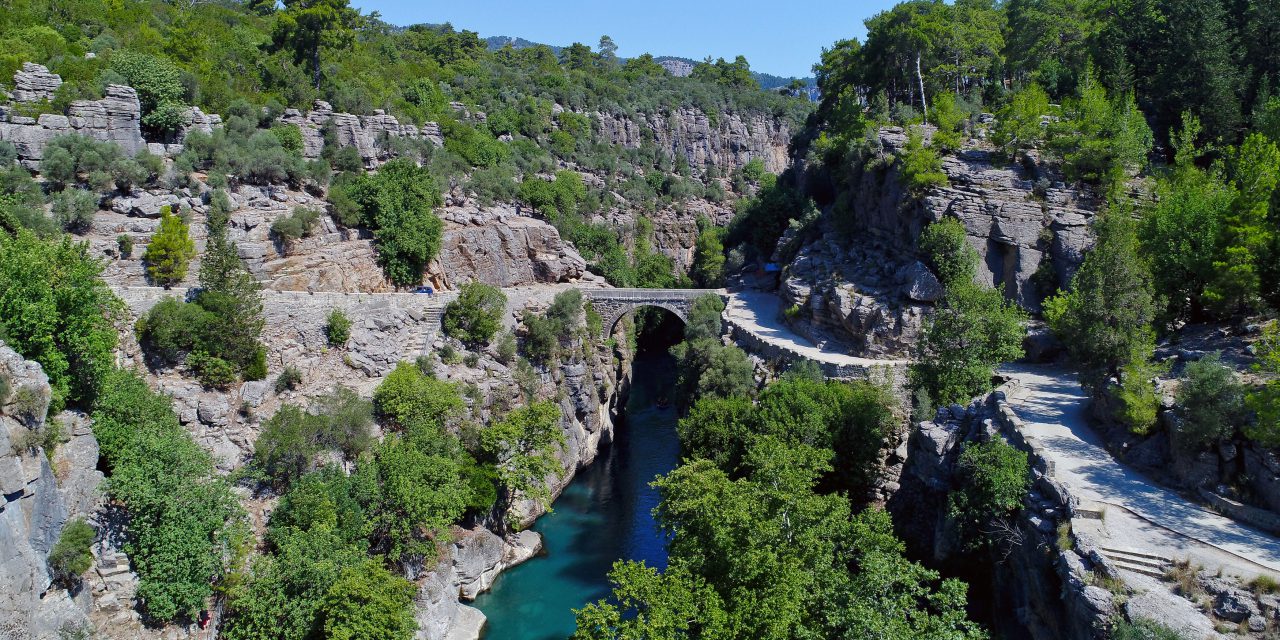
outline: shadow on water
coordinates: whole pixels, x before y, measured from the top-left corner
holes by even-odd
[[[533,528],[544,536],[545,554],[498,576],[491,591],[480,596],[474,604],[488,617],[484,640],[546,640],[566,638],[574,632],[573,610],[606,597],[612,592],[606,576],[616,560],[640,560],[663,569],[666,565],[665,543],[651,514],[659,499],[648,483],[675,467],[679,454],[675,408],[658,408],[658,398],[670,397],[675,376],[674,360],[665,352],[671,337],[658,333],[643,340],[633,368],[633,383],[623,421],[617,426],[615,442],[599,455],[595,463],[580,472],[554,504],[554,512],[539,519]]]

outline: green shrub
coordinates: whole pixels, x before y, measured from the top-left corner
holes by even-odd
[[[1187,636],[1159,622],[1146,618],[1138,618],[1131,621],[1117,620],[1113,625],[1111,637],[1115,640],[1190,640]]]
[[[998,437],[989,441],[967,445],[959,458],[957,466],[959,486],[949,495],[949,509],[961,530],[962,538],[970,541],[971,547],[1002,542],[992,538],[992,524],[1006,520],[1018,512],[1030,486],[1029,464],[1027,455]]]
[[[305,207],[295,207],[291,214],[277,219],[271,226],[271,231],[281,242],[288,244],[304,237],[308,237],[313,233],[320,218],[320,212],[314,209]]]
[[[471,282],[462,286],[457,298],[446,306],[443,318],[443,327],[445,334],[459,340],[465,344],[474,346],[487,345],[500,328],[507,300],[505,295],[500,289],[478,282]]]
[[[0,406],[4,405],[8,401],[11,389],[11,383],[8,374],[4,371],[0,369]]]
[[[515,361],[517,350],[517,345],[514,334],[509,331],[505,331],[499,337],[497,342],[496,357],[499,362],[505,365],[509,365]]]
[[[412,637],[417,626],[412,605],[417,588],[413,583],[386,570],[379,561],[370,559],[356,566],[345,569],[329,589],[323,600],[323,621],[324,637],[336,640],[359,640],[367,638],[403,639]]]
[[[110,59],[111,69],[122,76],[137,91],[143,114],[142,124],[153,129],[171,131],[183,124],[180,118],[173,120],[183,109],[182,101],[185,93],[181,80],[181,69],[166,59],[127,50],[114,52]]]
[[[935,149],[924,144],[922,135],[918,128],[910,127],[906,144],[899,159],[904,183],[912,194],[918,196],[933,188],[948,185],[948,179],[942,168],[941,159]]]
[[[72,585],[78,582],[80,578],[92,565],[93,557],[91,551],[91,546],[96,536],[96,531],[80,517],[66,523],[58,540],[50,552],[47,559],[50,570],[55,580],[64,585]]]
[[[120,255],[125,258],[131,258],[134,246],[134,241],[133,237],[127,234],[122,234],[117,237],[117,245]]]
[[[13,415],[21,419],[29,425],[39,422],[43,416],[42,414],[45,410],[44,400],[41,393],[35,387],[23,386],[13,393],[11,403]]]
[[[162,209],[162,215],[159,228],[148,244],[143,259],[147,266],[147,272],[152,281],[162,286],[170,286],[181,282],[186,276],[190,260],[197,256],[194,242],[190,237],[187,223],[172,213],[169,207],[165,205]]]
[[[352,322],[341,309],[334,309],[330,313],[327,319],[326,328],[326,334],[329,344],[335,346],[341,346],[349,339]]]
[[[1144,361],[1135,361],[1124,368],[1121,373],[1120,384],[1116,389],[1115,395],[1120,404],[1117,418],[1132,432],[1138,434],[1146,434],[1156,425],[1160,402],[1153,380],[1164,369],[1157,364]]]
[[[269,129],[278,139],[282,148],[288,152],[298,156],[302,156],[304,145],[303,137],[300,128],[296,125],[291,124],[277,123]]]
[[[415,360],[415,365],[422,374],[428,377],[435,377],[435,366],[434,359],[427,355],[419,355]]]
[[[947,286],[956,283],[972,281],[976,275],[979,257],[977,253],[967,241],[967,231],[959,220],[948,217],[927,226],[921,233],[918,243],[919,253],[928,266],[937,274],[940,282]]]
[[[451,344],[445,343],[439,351],[439,356],[443,364],[454,365],[461,363],[463,359],[463,355]]]
[[[1176,444],[1189,449],[1197,449],[1233,435],[1236,424],[1244,423],[1244,390],[1231,369],[1221,363],[1220,353],[1213,353],[1187,365],[1176,398],[1183,418],[1174,437]]]
[[[238,379],[235,367],[229,362],[221,358],[209,355],[201,351],[196,351],[187,356],[186,365],[193,371],[197,378],[205,387],[223,390],[229,389]]]
[[[299,388],[302,382],[302,374],[296,367],[290,366],[286,366],[285,368],[277,378],[275,384],[275,392],[279,394]]]
[[[52,212],[56,220],[68,231],[82,232],[88,229],[92,224],[94,216],[98,209],[98,199],[90,192],[79,189],[68,189],[54,195],[52,199]]]
[[[139,578],[138,600],[145,616],[164,621],[193,616],[206,607],[216,580],[229,569],[228,545],[235,545],[248,533],[240,528],[243,516],[226,482],[215,475],[212,459],[181,426],[168,398],[151,390],[146,381],[134,372],[115,371],[105,381],[92,413],[94,432],[111,479],[107,486],[108,496],[126,507],[130,523],[123,545]]]

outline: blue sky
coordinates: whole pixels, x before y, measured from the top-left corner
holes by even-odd
[[[479,32],[482,37],[497,35],[515,36],[559,46],[578,41],[595,47],[600,35],[609,34],[619,46],[619,56],[631,57],[648,51],[656,55],[677,55],[692,58],[746,56],[754,70],[785,76],[808,76],[822,49],[840,38],[865,36],[862,20],[895,4],[896,0],[843,1],[787,0],[700,1],[696,0],[558,0],[554,3],[523,0],[451,0],[447,2],[424,2],[409,0],[352,0],[363,12],[378,11],[387,22],[398,25],[451,22],[455,27]]]

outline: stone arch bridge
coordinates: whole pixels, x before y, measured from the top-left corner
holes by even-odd
[[[698,298],[709,294],[718,296],[722,301],[728,302],[728,293],[723,289],[580,289],[603,319],[602,327],[605,337],[611,335],[614,327],[624,314],[642,307],[651,306],[668,310],[686,323],[694,301]]]

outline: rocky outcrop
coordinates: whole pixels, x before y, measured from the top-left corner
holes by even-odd
[[[98,445],[84,419],[71,415],[45,417],[50,395],[48,379],[38,364],[26,360],[0,343],[0,374],[9,384],[8,398],[0,398],[0,637],[44,640],[58,638],[64,629],[79,629],[88,625],[89,595],[83,588],[70,591],[54,583],[46,560],[69,518],[91,516],[99,501],[98,487],[103,475],[96,470]],[[35,436],[52,428],[63,428],[66,439],[51,455],[35,443],[43,439]]]
[[[627,116],[613,113],[599,112],[591,114],[596,123],[597,132],[604,141],[628,148],[637,148],[646,143],[653,144],[674,158],[683,158],[692,168],[714,166],[726,173],[758,157],[769,172],[780,174],[789,167],[788,148],[793,132],[790,122],[767,114],[747,114],[723,113],[713,118],[700,110],[684,107],[677,110]]]
[[[521,215],[519,208],[497,205],[487,208],[472,206],[450,206],[440,213],[445,224],[440,255],[427,266],[427,279],[439,289],[455,289],[466,282],[475,281],[501,287],[524,286],[537,283],[554,283],[574,281],[582,277],[587,269],[585,261],[572,246],[562,241],[558,231],[542,220]]]
[[[468,530],[455,529],[446,556],[420,584],[415,601],[419,628],[415,637],[419,640],[473,640],[478,639],[486,617],[478,610],[463,604],[462,600],[470,601],[490,587],[494,579],[500,572],[531,558],[542,549],[541,535],[532,531],[524,531],[501,538],[483,527]]]
[[[13,100],[26,103],[52,100],[56,92],[62,84],[62,78],[57,74],[52,73],[42,65],[26,62],[14,76],[14,89],[12,93]]]
[[[364,116],[335,112],[328,102],[317,100],[310,111],[305,114],[296,109],[286,109],[278,121],[298,126],[303,136],[303,156],[308,159],[319,158],[324,146],[324,128],[332,125],[335,142],[341,147],[352,146],[356,148],[367,167],[372,168],[380,162],[390,158],[394,139],[398,138],[429,141],[437,146],[443,146],[443,137],[438,124],[429,122],[420,128],[413,124],[401,123],[394,117],[379,109],[371,115]]]
[[[972,589],[992,594],[992,609],[1003,613],[996,622],[1017,631],[1011,635],[1023,635],[1039,640],[1107,638],[1115,611],[1111,592],[1095,585],[1094,573],[1114,575],[1094,543],[1083,537],[1075,537],[1072,548],[1059,548],[1056,532],[1059,523],[1070,521],[1078,504],[1052,474],[1050,466],[1022,439],[1012,410],[1006,405],[1003,390],[963,408],[957,405],[939,410],[934,420],[920,423],[897,455],[906,461],[896,485],[900,486],[887,503],[900,534],[915,553],[935,564],[960,563],[963,548],[948,514],[947,495],[957,486],[956,461],[966,445],[1000,436],[1031,456],[1033,482],[1020,512],[1000,541],[1008,555],[991,567],[989,588],[974,584]]]
[[[43,156],[44,149],[50,140],[59,135],[72,134],[82,135],[118,144],[126,154],[133,154],[147,147],[140,130],[141,113],[137,94],[133,88],[120,85],[108,85],[101,100],[80,100],[72,103],[66,115],[46,113],[34,118],[20,115],[0,108],[0,140],[11,142],[17,149],[19,158],[28,168],[36,169]]]

